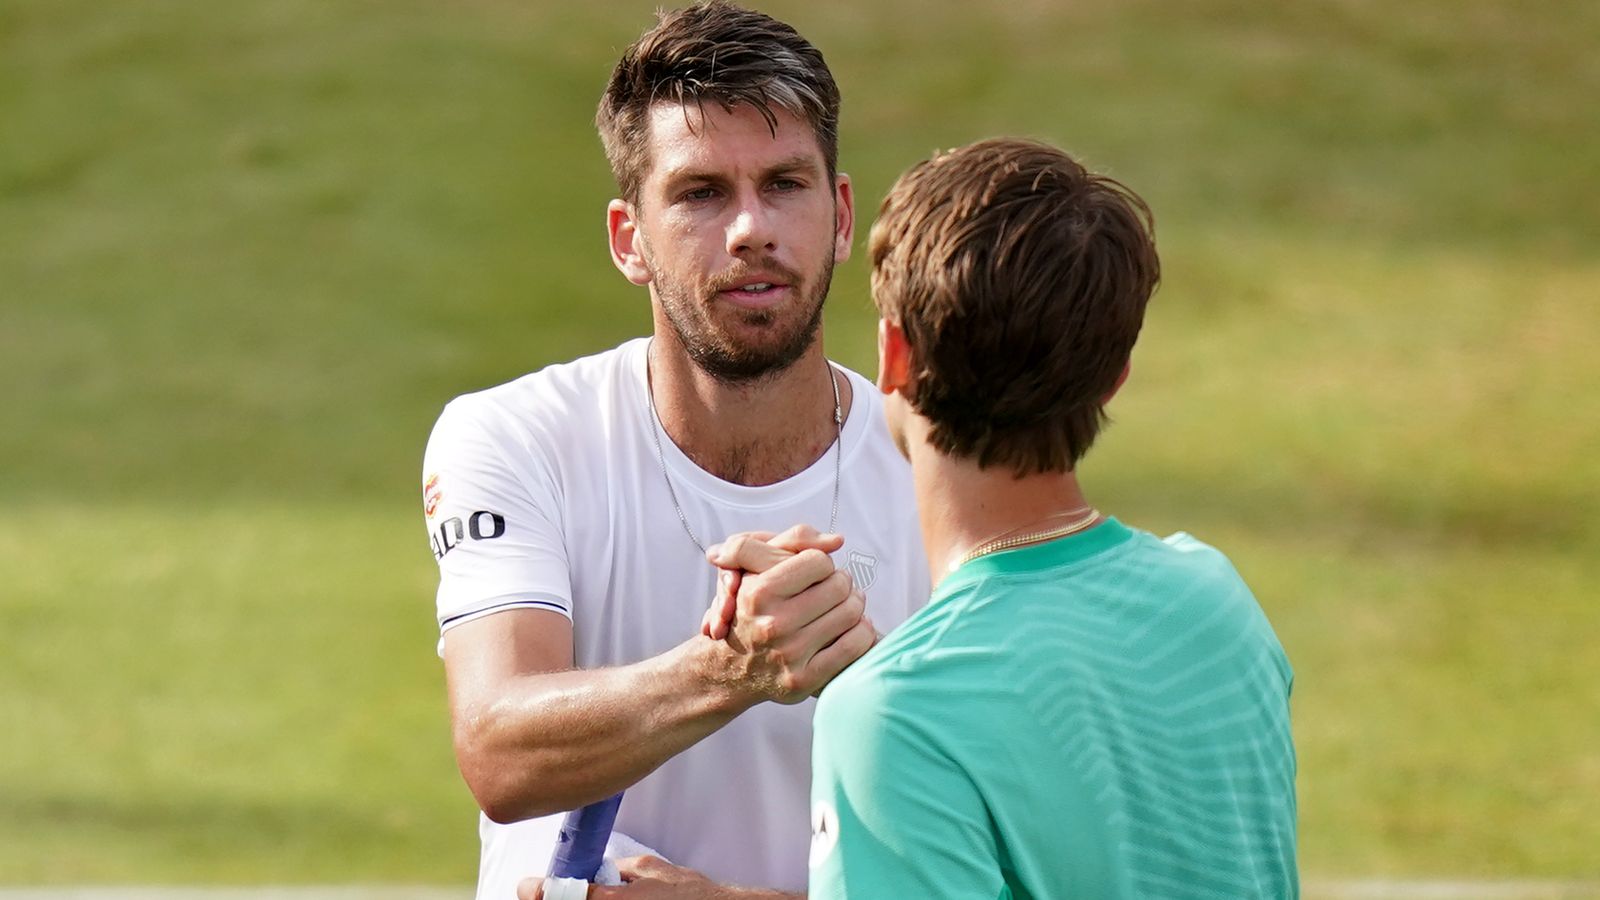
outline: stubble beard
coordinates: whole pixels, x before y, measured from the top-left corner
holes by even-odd
[[[711,314],[717,302],[716,288],[697,298],[682,283],[654,275],[653,280],[667,319],[675,335],[696,367],[725,385],[744,386],[772,377],[788,369],[812,346],[820,329],[824,302],[830,288],[835,261],[831,253],[816,278],[795,283],[797,288],[804,288],[802,301],[810,307],[803,321],[776,337],[775,343],[754,346],[740,341],[718,327]],[[773,327],[780,318],[772,309],[738,310],[735,314],[744,326],[764,329]]]

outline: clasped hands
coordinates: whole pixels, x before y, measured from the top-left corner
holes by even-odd
[[[866,600],[847,572],[836,568],[829,554],[843,546],[842,536],[820,533],[810,526],[799,525],[781,533],[751,532],[736,534],[707,549],[707,560],[720,569],[717,594],[702,619],[701,635],[727,644],[740,661],[740,679],[765,699],[795,704],[816,693],[873,645],[877,634],[865,612]]]
[[[793,704],[814,695],[876,642],[876,633],[865,613],[865,598],[846,571],[836,569],[829,554],[843,546],[843,538],[801,524],[780,534],[753,532],[737,534],[707,549],[707,560],[720,569],[717,592],[701,622],[701,635],[721,644],[729,675],[755,698]],[[589,886],[588,897],[670,898],[773,897],[777,893],[716,885],[698,873],[651,856],[617,861],[626,884],[617,887]],[[518,900],[542,900],[543,879],[529,877],[518,886]]]

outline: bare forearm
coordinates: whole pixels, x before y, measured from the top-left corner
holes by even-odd
[[[669,759],[726,724],[756,701],[724,679],[715,663],[718,651],[706,638],[695,638],[657,657],[621,667],[526,674],[508,680],[495,698],[481,707],[455,711],[457,756],[465,777],[490,819],[511,821],[568,809],[609,796],[634,784]]]

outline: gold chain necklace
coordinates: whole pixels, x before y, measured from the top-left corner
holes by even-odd
[[[954,571],[968,562],[986,555],[1031,544],[1055,540],[1082,531],[1096,522],[1100,517],[1099,511],[1091,507],[1084,508],[1054,515],[1050,518],[1058,518],[1062,516],[1086,511],[1085,515],[1064,525],[1049,529],[1012,536],[1006,536],[1012,532],[1006,532],[980,543],[950,564],[947,571]]]

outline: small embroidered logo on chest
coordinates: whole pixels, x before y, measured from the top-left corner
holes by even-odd
[[[871,587],[875,579],[878,560],[875,556],[859,551],[852,550],[847,553],[845,569],[853,580],[856,587],[863,591]]]

